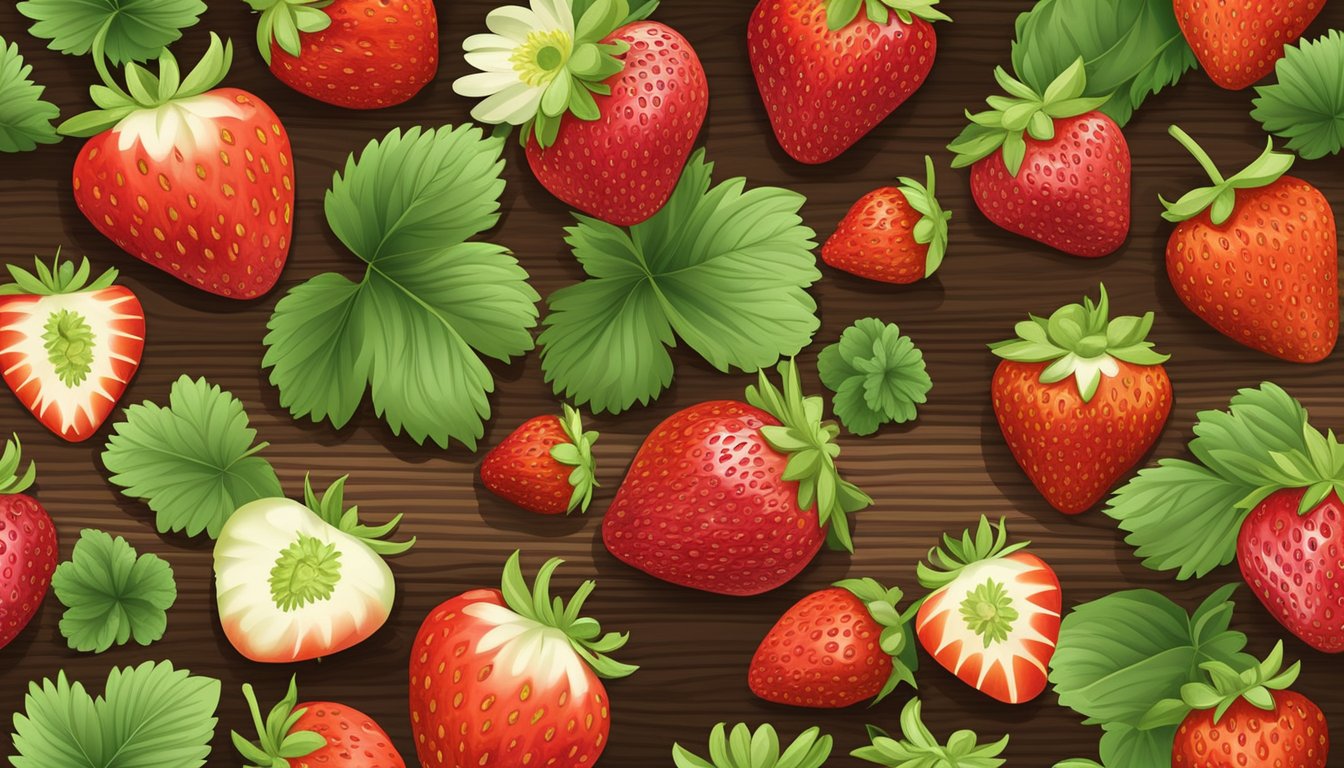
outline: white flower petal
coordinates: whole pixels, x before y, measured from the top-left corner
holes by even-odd
[[[544,26],[538,14],[529,9],[518,6],[503,6],[490,12],[486,19],[487,26],[490,30],[517,43],[523,42],[531,31],[543,30],[551,27]]]
[[[466,52],[483,51],[490,51],[513,52],[521,43],[499,35],[488,33],[478,33],[470,36],[464,40],[463,47]]]
[[[493,95],[510,87],[520,82],[516,76],[507,73],[489,72],[480,72],[458,78],[453,84],[454,92],[464,97],[471,98],[483,98]]]
[[[544,89],[531,87],[522,82],[518,83],[485,99],[472,110],[472,116],[478,121],[493,124],[507,123],[514,125],[521,125],[537,113]]]
[[[475,68],[484,72],[503,73],[509,73],[517,80],[516,71],[510,57],[511,52],[489,50],[465,53],[465,60]]]
[[[575,25],[569,3],[565,0],[533,0],[532,7],[545,29],[550,30],[560,30],[571,36],[574,34]]]

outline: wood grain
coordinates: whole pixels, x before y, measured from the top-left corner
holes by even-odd
[[[507,553],[521,547],[531,569],[552,554],[570,562],[559,574],[564,587],[593,576],[601,583],[589,606],[606,627],[632,633],[622,659],[643,667],[634,677],[611,684],[615,724],[603,766],[667,766],[672,742],[700,747],[715,722],[774,722],[787,736],[816,723],[837,737],[837,756],[861,745],[866,721],[894,727],[904,695],[870,709],[829,712],[786,709],[755,700],[745,686],[746,665],[759,639],[779,614],[802,595],[846,575],[867,575],[914,590],[914,564],[943,530],[959,530],[984,514],[1002,517],[1060,572],[1069,606],[1120,589],[1149,586],[1191,606],[1218,585],[1239,579],[1234,566],[1188,584],[1142,569],[1108,518],[1096,511],[1068,520],[1043,503],[1010,458],[988,410],[987,383],[995,361],[985,349],[1028,312],[1046,312],[1106,284],[1118,312],[1157,311],[1154,338],[1171,359],[1177,406],[1155,456],[1180,454],[1197,410],[1224,406],[1236,388],[1274,379],[1307,404],[1320,425],[1344,425],[1344,355],[1307,368],[1273,360],[1226,341],[1184,310],[1166,281],[1161,257],[1169,226],[1159,219],[1158,193],[1178,194],[1201,180],[1199,169],[1164,131],[1177,120],[1229,168],[1251,160],[1264,144],[1260,129],[1248,116],[1251,94],[1220,91],[1196,73],[1152,99],[1125,130],[1134,156],[1134,226],[1127,246],[1109,258],[1089,262],[1060,255],[992,228],[972,207],[965,175],[943,170],[939,191],[954,214],[950,256],[937,278],[909,288],[885,288],[829,270],[814,289],[824,326],[800,361],[814,390],[815,352],[859,316],[897,322],[923,348],[936,387],[916,426],[885,429],[872,439],[844,438],[843,470],[877,500],[856,522],[856,555],[824,553],[794,584],[753,600],[708,596],[658,583],[614,561],[600,544],[599,520],[643,436],[670,412],[704,399],[737,396],[751,377],[719,374],[684,350],[676,350],[677,379],[655,405],[597,420],[601,488],[588,518],[541,520],[483,493],[475,475],[477,457],[457,447],[445,452],[392,435],[366,405],[346,429],[290,420],[260,367],[265,322],[281,292],[248,304],[198,294],[120,252],[83,220],[72,202],[69,172],[78,141],[0,159],[0,259],[17,263],[60,247],[117,267],[148,309],[149,341],[145,362],[125,401],[163,401],[178,375],[204,376],[243,398],[287,489],[297,493],[306,471],[322,482],[350,471],[349,497],[372,515],[407,514],[403,532],[419,536],[419,546],[393,563],[401,593],[387,628],[355,650],[318,662],[276,668],[246,662],[223,639],[213,605],[209,543],[156,534],[144,506],[121,498],[106,481],[98,456],[103,438],[69,446],[43,431],[10,396],[0,397],[0,431],[18,430],[40,467],[39,497],[55,517],[66,553],[83,527],[97,526],[170,560],[181,591],[163,642],[90,656],[68,651],[57,630],[60,605],[50,598],[32,626],[0,654],[0,712],[20,709],[27,682],[64,670],[98,689],[109,667],[165,658],[225,682],[212,768],[239,764],[226,739],[230,728],[249,729],[239,685],[250,680],[271,700],[297,672],[305,697],[340,700],[374,715],[414,763],[404,690],[409,645],[422,618],[439,602],[470,587],[494,584]],[[805,167],[790,161],[774,143],[750,77],[744,43],[750,3],[740,0],[666,0],[658,18],[678,28],[698,49],[711,82],[711,108],[702,139],[720,178],[744,174],[755,184],[787,185],[809,197],[804,216],[823,238],[857,196],[900,175],[921,175],[926,152],[947,168],[945,145],[993,87],[992,66],[1007,62],[1014,19],[1030,0],[962,0],[949,9],[957,23],[939,26],[939,59],[928,85],[857,147],[825,167]],[[443,61],[439,79],[408,105],[368,114],[339,110],[298,97],[269,75],[251,45],[253,20],[243,2],[219,0],[178,48],[183,58],[200,54],[209,28],[233,38],[238,47],[231,85],[253,91],[274,107],[291,133],[299,176],[296,238],[282,290],[324,270],[352,272],[355,264],[323,222],[320,197],[348,153],[397,126],[461,123],[471,106],[450,89],[466,69],[459,53],[463,37],[479,29],[493,0],[440,1]],[[919,679],[927,720],[939,734],[970,725],[989,737],[1010,732],[1009,766],[1045,766],[1069,756],[1094,756],[1099,730],[1084,726],[1050,694],[1018,707],[993,704],[927,661]],[[568,212],[531,179],[517,146],[510,145],[505,218],[489,238],[513,248],[544,296],[582,276],[561,240]],[[85,87],[95,78],[90,62],[45,51],[11,4],[0,6],[0,34],[17,41],[67,117],[88,107]],[[525,418],[557,408],[533,354],[509,366],[491,366],[499,381],[483,451]],[[1289,637],[1288,654],[1305,662],[1299,688],[1344,724],[1344,665]],[[1260,654],[1286,634],[1243,589],[1235,622]],[[1344,206],[1344,164],[1332,157],[1294,169]],[[1331,4],[1308,34],[1344,24],[1344,4]],[[840,755],[829,765],[860,765]]]

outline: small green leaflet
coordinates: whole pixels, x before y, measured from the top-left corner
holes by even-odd
[[[254,444],[256,435],[239,400],[203,379],[194,380],[184,376],[172,385],[168,408],[148,402],[126,408],[124,421],[116,424],[101,459],[112,475],[109,481],[122,488],[125,495],[145,501],[156,514],[156,527],[160,533],[183,532],[192,537],[205,531],[213,540],[226,520],[239,506],[258,499],[284,496],[275,471],[265,459],[256,455],[267,443]]]
[[[51,144],[59,142],[60,138],[52,123],[59,116],[59,108],[42,99],[45,88],[29,79],[33,68],[25,63],[17,44],[8,42],[0,35],[0,152],[10,153],[32,151],[38,144]]]
[[[93,51],[100,35],[104,36],[102,44],[104,55],[115,64],[156,58],[162,50],[181,38],[183,30],[196,24],[207,6],[200,0],[25,0],[16,5],[18,11],[35,22],[28,30],[33,36],[50,41],[48,48],[65,54],[82,56]]]
[[[668,350],[682,340],[718,370],[756,371],[802,350],[817,329],[816,305],[805,290],[820,278],[812,251],[814,233],[798,215],[805,198],[788,190],[766,187],[745,191],[745,179],[735,178],[711,187],[712,167],[701,149],[692,155],[668,204],[650,219],[626,230],[576,213],[577,225],[569,228],[567,241],[590,279],[554,292],[548,299],[549,312],[539,339],[544,376],[556,391],[599,412],[620,413],[637,402],[648,404],[671,383],[674,366]]]
[[[1257,96],[1251,116],[1262,124],[1265,131],[1288,140],[1287,147],[1306,159],[1317,159],[1344,150],[1344,33],[1331,29],[1327,34],[1313,41],[1302,41],[1297,45],[1285,46],[1284,57],[1276,63],[1276,83],[1256,88]]]
[[[53,574],[51,586],[58,599],[66,608],[59,626],[70,647],[80,651],[100,653],[115,645],[123,645],[133,638],[140,645],[147,645],[162,638],[167,626],[166,612],[176,600],[177,591],[171,566],[153,553],[139,555],[125,539],[92,529],[84,529],[70,560],[61,564]]]
[[[366,265],[359,283],[333,273],[320,274],[290,291],[277,305],[268,325],[263,363],[290,414],[344,427],[350,420],[369,389],[375,410],[396,434],[404,432],[421,445],[427,438],[445,449],[452,439],[474,450],[489,415],[494,379],[481,356],[505,362],[532,349],[539,297],[527,282],[528,275],[504,247],[467,240],[493,227],[499,217],[503,137],[486,138],[480,128],[465,126],[391,131],[383,140],[369,143],[359,158],[352,156],[325,197],[326,218],[336,236]]]
[[[817,366],[822,382],[835,393],[832,402],[832,410],[849,431],[860,436],[873,434],[883,423],[906,423],[916,418],[916,406],[925,403],[932,384],[921,352],[909,337],[902,335],[898,326],[873,318],[862,318],[843,332],[839,341],[824,348],[819,356]]]
[[[1171,0],[1039,0],[1032,10],[1017,17],[1016,38],[1012,47],[1012,64],[1018,76],[1040,93],[1080,56],[1084,59],[1087,76],[1086,96],[1111,97],[1101,110],[1123,127],[1147,97],[1176,82],[1187,71],[1198,64],[1176,21]]]
[[[14,714],[14,755],[9,759],[13,768],[199,768],[205,764],[217,720],[215,713],[220,697],[220,681],[175,669],[170,661],[144,663],[136,667],[114,668],[109,674],[103,695],[94,699],[80,682],[70,682],[62,671],[53,679],[30,683],[22,712]]]

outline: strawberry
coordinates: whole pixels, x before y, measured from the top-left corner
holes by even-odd
[[[1272,72],[1276,63],[1284,54],[1284,47],[1295,43],[1323,8],[1326,0],[1174,0],[1174,10],[1177,23],[1203,69],[1215,84],[1230,91],[1244,89]]]
[[[938,663],[972,687],[999,701],[1016,704],[1032,700],[1044,691],[1047,681],[1047,666],[1054,653],[1060,630],[1062,597],[1059,580],[1048,564],[1025,550],[1027,542],[1008,545],[1003,521],[994,528],[983,515],[975,532],[966,531],[960,540],[944,534],[942,547],[930,550],[930,565],[918,564],[918,579],[923,586],[932,590],[918,609],[915,626],[921,645]]]
[[[127,288],[114,284],[118,273],[113,268],[90,282],[90,265],[86,258],[77,268],[72,261],[60,261],[59,249],[50,267],[36,259],[33,273],[8,264],[13,283],[0,287],[0,367],[6,383],[25,406],[47,428],[70,443],[86,440],[100,428],[124,393],[142,361],[145,332],[145,313],[137,297]]]
[[[932,158],[926,155],[926,185],[904,176],[899,179],[900,187],[881,187],[860,198],[841,221],[836,230],[823,246],[822,259],[830,266],[867,279],[890,283],[907,284],[932,275],[940,266],[947,247],[948,222],[953,214],[942,210],[935,195],[935,178]]]
[[[1323,194],[1307,182],[1283,175],[1292,167],[1294,156],[1273,151],[1271,139],[1261,156],[1241,172],[1225,179],[1199,144],[1174,125],[1169,132],[1193,154],[1212,180],[1212,186],[1191,191],[1174,203],[1163,200],[1166,220],[1177,222],[1166,247],[1167,270],[1173,288],[1186,306],[1214,329],[1243,345],[1289,361],[1307,363],[1323,360],[1333,350],[1339,332],[1338,257],[1337,234],[1333,211]]]
[[[765,723],[753,732],[746,724],[740,723],[734,726],[730,734],[725,723],[718,723],[711,732],[709,742],[709,760],[699,757],[677,744],[673,744],[673,763],[676,768],[822,768],[830,754],[833,746],[833,739],[814,726],[804,731],[782,752],[779,738],[773,726]]]
[[[416,637],[410,662],[410,703],[412,731],[423,768],[474,768],[478,766],[587,766],[596,763],[606,746],[610,727],[610,703],[602,680],[628,676],[637,668],[617,662],[604,655],[623,646],[628,636],[614,633],[602,635],[599,623],[579,613],[595,583],[585,581],[569,604],[549,592],[551,576],[562,560],[550,559],[540,570],[531,589],[521,574],[519,553],[515,552],[505,564],[501,590],[475,589],[442,603],[427,616]]]
[[[914,637],[908,622],[915,610],[900,612],[896,606],[903,596],[899,588],[888,589],[871,579],[849,579],[808,595],[788,610],[765,636],[754,655],[748,672],[749,687],[760,698],[776,703],[819,708],[841,708],[866,700],[881,701],[902,682],[915,686],[913,673],[917,666]]]
[[[1098,303],[1088,300],[1060,308],[1047,319],[1032,316],[1016,325],[1016,337],[989,346],[1002,359],[991,383],[992,403],[997,422],[1014,458],[1048,502],[1066,515],[1087,511],[1148,452],[1161,433],[1172,408],[1171,383],[1162,365],[1169,357],[1155,352],[1146,338],[1153,324],[1154,314],[1109,318],[1109,300],[1103,285]]]
[[[22,476],[18,473],[21,457],[21,444],[16,434],[0,454],[0,566],[0,650],[8,645],[28,624],[36,614],[49,589],[59,556],[57,534],[50,516],[36,500],[24,494],[35,479],[36,468],[31,462]]]
[[[797,368],[792,360],[779,368],[784,380],[783,392],[770,383],[762,370],[758,385],[747,388],[746,401],[711,401],[689,407],[664,420],[643,442],[603,522],[603,540],[608,550],[619,559],[662,580],[703,591],[742,596],[760,594],[789,582],[814,558],[825,540],[834,548],[853,551],[846,515],[872,503],[855,485],[841,479],[834,462],[840,448],[834,442],[839,427],[821,422],[822,398],[803,396]]]
[[[128,253],[203,291],[235,299],[252,299],[266,293],[275,284],[286,261],[291,240],[294,199],[294,169],[288,137],[275,113],[255,95],[232,88],[214,88],[228,72],[233,48],[212,34],[210,47],[199,65],[183,78],[172,55],[165,51],[160,58],[158,79],[133,62],[127,65],[128,91],[113,82],[100,56],[95,57],[105,84],[90,90],[101,109],[72,118],[60,127],[65,134],[91,137],[79,152],[73,170],[73,190],[79,210],[104,235]]]
[[[799,162],[816,165],[836,158],[870,132],[923,85],[933,66],[937,50],[937,37],[931,22],[951,20],[935,8],[939,0],[872,0],[862,3],[845,0],[760,0],[748,23],[748,51],[757,86],[778,142],[789,155]]]
[[[995,225],[1072,255],[1091,258],[1111,254],[1123,245],[1130,227],[1131,155],[1122,131],[1112,119],[1097,110],[1107,98],[1085,98],[1086,76],[1081,57],[1040,94],[999,67],[995,73],[997,81],[1011,96],[989,97],[990,110],[969,116],[971,123],[948,148],[957,154],[952,167],[971,166],[971,191],[979,210]]]
[[[435,77],[438,67],[438,21],[433,0],[298,0],[246,0],[260,15],[257,34],[259,49],[274,75],[294,90],[325,103],[352,109],[377,109],[407,102]]]
[[[287,694],[263,719],[251,685],[245,683],[242,688],[260,741],[255,744],[233,730],[230,737],[236,749],[249,763],[249,768],[405,768],[405,763],[384,730],[369,716],[355,709],[336,703],[323,701],[299,703],[295,679],[291,678]]]
[[[483,484],[493,493],[527,510],[546,515],[564,514],[575,510],[586,511],[597,483],[592,448],[598,437],[598,432],[584,432],[580,412],[566,404],[563,408],[563,418],[552,415],[537,416],[525,422],[486,455],[480,470]]]

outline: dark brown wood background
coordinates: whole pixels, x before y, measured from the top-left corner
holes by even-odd
[[[1198,71],[1151,100],[1126,129],[1134,160],[1134,224],[1128,245],[1109,258],[1089,262],[1064,256],[995,229],[973,209],[964,173],[949,171],[945,145],[962,127],[962,112],[993,92],[992,66],[1008,62],[1014,19],[1031,0],[962,0],[947,7],[957,23],[939,25],[940,53],[930,80],[905,106],[846,155],[819,168],[789,160],[774,142],[750,76],[745,47],[747,0],[666,0],[657,18],[678,28],[697,47],[711,83],[711,107],[702,137],[720,179],[745,174],[754,184],[785,185],[808,196],[805,217],[823,239],[857,196],[900,175],[921,175],[925,152],[939,161],[941,198],[954,211],[949,258],[936,278],[908,288],[885,287],[829,270],[814,289],[824,326],[800,360],[815,391],[815,353],[860,316],[899,323],[924,351],[936,386],[916,425],[885,429],[872,438],[843,438],[842,469],[877,500],[855,523],[857,554],[824,553],[797,581],[769,595],[744,600],[705,595],[657,582],[614,561],[600,544],[599,521],[644,434],[674,410],[705,399],[738,396],[752,376],[719,374],[686,350],[676,350],[677,379],[654,405],[597,419],[600,490],[588,517],[549,519],[518,511],[483,491],[476,477],[478,454],[417,445],[391,433],[366,405],[346,429],[290,420],[260,367],[264,325],[280,292],[243,304],[199,293],[122,253],[84,221],[73,203],[69,175],[78,140],[19,156],[0,156],[0,260],[25,263],[58,247],[123,269],[123,279],[145,302],[149,326],[145,363],[124,402],[163,401],[178,375],[204,376],[242,398],[288,491],[295,494],[310,469],[322,483],[349,471],[349,497],[375,518],[404,511],[403,533],[419,536],[417,548],[392,562],[401,589],[390,623],[363,646],[323,661],[281,667],[251,664],[231,649],[216,622],[208,542],[156,534],[148,509],[111,488],[98,457],[106,434],[72,446],[47,433],[8,395],[0,396],[0,431],[18,430],[41,471],[37,494],[56,520],[66,556],[83,526],[100,527],[172,562],[180,591],[164,640],[149,647],[127,646],[96,656],[68,651],[57,629],[61,606],[52,596],[29,628],[0,654],[0,713],[20,709],[28,681],[64,670],[98,690],[109,667],[165,658],[225,683],[212,768],[240,764],[227,739],[229,728],[250,729],[238,686],[252,680],[269,702],[297,672],[304,697],[339,700],[374,715],[414,764],[405,693],[408,648],[422,618],[439,602],[471,587],[495,584],[506,554],[521,547],[530,572],[547,556],[563,556],[562,587],[593,576],[601,583],[589,606],[606,627],[632,633],[621,659],[643,666],[634,677],[610,684],[615,724],[603,766],[668,766],[673,741],[698,749],[717,721],[773,722],[788,737],[815,723],[837,737],[836,767],[860,764],[844,755],[861,744],[866,721],[894,727],[905,693],[871,709],[826,712],[781,708],[754,699],[744,680],[754,646],[780,613],[804,594],[849,574],[870,576],[915,591],[914,565],[943,530],[961,530],[982,515],[1001,516],[1059,571],[1069,606],[1124,588],[1151,587],[1191,607],[1214,587],[1239,578],[1234,565],[1190,584],[1142,568],[1109,519],[1097,511],[1067,519],[1040,500],[1005,448],[991,414],[986,388],[995,360],[985,349],[1028,312],[1045,313],[1106,283],[1118,313],[1158,312],[1153,338],[1169,354],[1177,404],[1155,455],[1181,453],[1196,411],[1225,406],[1234,389],[1270,378],[1309,405],[1319,425],[1344,426],[1344,352],[1309,368],[1281,362],[1233,344],[1186,312],[1167,283],[1161,253],[1170,227],[1159,218],[1158,194],[1177,195],[1203,179],[1197,166],[1164,131],[1178,120],[1226,167],[1236,169],[1259,153],[1265,138],[1249,116],[1251,93],[1219,91]],[[178,47],[181,58],[195,59],[211,29],[234,39],[237,60],[227,84],[253,91],[274,107],[289,130],[298,162],[297,231],[282,290],[323,271],[355,272],[356,264],[324,224],[320,198],[346,155],[397,126],[454,124],[467,119],[470,104],[452,93],[451,81],[467,71],[459,52],[463,37],[480,29],[493,0],[440,1],[443,60],[438,80],[407,105],[371,114],[345,111],[299,97],[270,76],[253,47],[253,18],[242,1],[219,0]],[[927,659],[919,678],[927,718],[936,733],[970,725],[988,737],[1010,732],[1009,766],[1045,766],[1069,756],[1094,756],[1099,733],[1047,695],[1022,706],[999,705],[967,688]],[[504,220],[489,238],[513,248],[543,296],[583,276],[561,240],[568,212],[531,178],[519,149],[510,143]],[[89,60],[57,55],[26,34],[27,22],[6,2],[0,9],[0,33],[19,44],[66,117],[88,107],[85,87],[96,78]],[[533,353],[510,366],[492,365],[499,382],[482,452],[527,417],[558,408]],[[1287,637],[1287,651],[1306,665],[1299,687],[1344,729],[1344,674],[1340,662]],[[1243,589],[1235,622],[1259,654],[1287,635]],[[1331,159],[1299,163],[1293,173],[1316,184],[1344,212],[1344,163]],[[1344,25],[1344,3],[1329,5],[1309,34]]]

